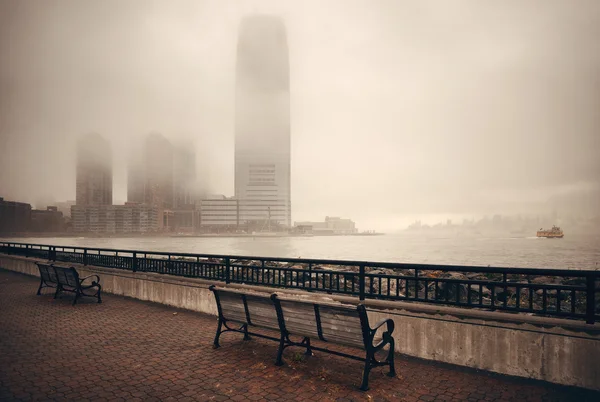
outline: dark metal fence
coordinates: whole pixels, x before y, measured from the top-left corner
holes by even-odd
[[[582,270],[457,266],[307,259],[287,259],[244,256],[231,256],[107,249],[0,242],[0,252],[10,254],[40,258],[56,261],[122,269],[135,272],[150,272],[223,281],[227,283],[241,283],[357,296],[362,299],[404,300],[446,305],[581,319],[592,325],[600,316],[600,271]]]

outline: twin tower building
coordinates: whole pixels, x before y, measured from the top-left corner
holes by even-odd
[[[174,149],[169,142],[158,134],[149,135],[137,161],[130,161],[131,166],[128,178],[128,202],[124,205],[112,205],[112,160],[109,144],[97,135],[90,135],[80,141],[78,149],[76,193],[76,205],[72,207],[73,230],[83,232],[143,232],[169,227],[182,228],[201,227],[249,227],[256,231],[266,226],[291,227],[290,87],[288,50],[285,26],[279,17],[258,15],[244,18],[241,22],[238,39],[236,67],[235,121],[235,195],[231,198],[194,199],[195,171],[194,155],[184,148]]]

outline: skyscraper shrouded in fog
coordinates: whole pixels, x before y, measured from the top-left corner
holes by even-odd
[[[77,147],[76,182],[76,205],[112,205],[112,154],[109,142],[97,133],[91,133],[81,137],[78,142]]]
[[[162,209],[169,209],[173,208],[173,197],[174,193],[173,174],[173,148],[171,143],[163,136],[157,133],[151,133],[145,139],[142,147],[136,151],[130,160],[128,175],[128,202],[142,203],[158,207]]]
[[[291,227],[290,152],[290,98],[288,49],[285,26],[281,19],[273,16],[256,15],[244,18],[240,24],[237,52],[235,125],[235,197],[240,200],[240,222],[258,221],[267,221]]]

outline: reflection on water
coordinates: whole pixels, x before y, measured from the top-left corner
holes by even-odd
[[[475,237],[399,234],[379,236],[275,237],[201,238],[197,237],[87,238],[83,237],[23,238],[4,239],[18,242],[87,247],[194,253],[256,256],[318,258],[353,260],[465,265],[571,268],[580,269],[600,269],[600,236],[570,236],[563,239],[547,239],[532,237]]]

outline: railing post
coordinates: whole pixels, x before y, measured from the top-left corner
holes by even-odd
[[[51,246],[49,249],[49,260],[54,261],[56,261],[56,248],[55,246]]]
[[[226,284],[229,284],[230,282],[230,259],[229,257],[225,257],[226,272],[226,279],[225,277]]]
[[[137,253],[135,252],[133,252],[132,265],[132,270],[133,272],[137,272],[137,267],[138,263],[137,258]]]
[[[87,248],[84,248],[83,253],[83,265],[86,266],[88,265],[88,257]]]
[[[586,324],[594,324],[595,322],[595,274],[587,274],[587,286],[586,299],[587,303],[586,314]]]
[[[365,267],[362,263],[359,267],[359,299],[361,300],[365,300]]]

